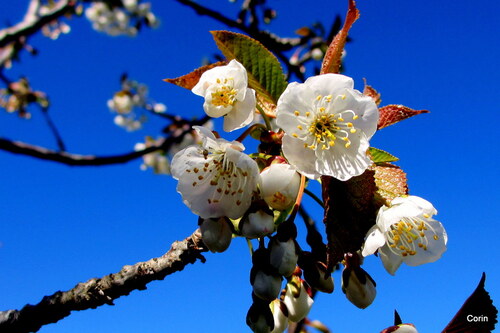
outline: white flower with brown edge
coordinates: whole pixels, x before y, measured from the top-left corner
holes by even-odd
[[[346,76],[338,74],[326,74],[308,78],[303,84],[290,83],[278,101],[277,110],[277,123],[286,133],[283,139],[283,152],[288,161],[301,173],[310,178],[316,179],[324,175],[333,177],[343,181],[363,173],[372,163],[367,154],[370,139],[376,131],[379,115],[377,106],[371,97],[362,94],[353,88],[354,84],[352,79]]]
[[[228,65],[215,67],[207,71],[202,74],[198,83],[193,87],[192,92],[205,98],[203,107],[206,114],[211,117],[215,118],[224,117],[224,123],[223,127],[224,131],[229,132],[243,127],[253,122],[256,105],[255,90],[248,88],[248,79],[246,70],[237,60],[231,60]]]
[[[242,152],[245,147],[240,142],[234,141],[230,142],[220,138],[216,138],[212,132],[204,127],[193,126],[202,139],[201,145],[191,146],[179,151],[173,158],[171,165],[172,176],[179,181],[177,191],[182,195],[183,201],[193,212],[203,218],[213,218],[226,216],[232,219],[240,218],[250,206],[253,194],[257,191],[257,185],[259,181],[259,170],[256,162]]]
[[[393,199],[390,207],[384,206],[380,208],[375,225],[368,232],[362,253],[365,257],[378,251],[386,270],[393,275],[403,262],[410,266],[416,266],[438,260],[446,250],[447,235],[441,223],[431,218],[438,212],[431,203],[417,196],[406,196]]]

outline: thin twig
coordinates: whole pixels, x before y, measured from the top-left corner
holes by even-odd
[[[168,275],[183,270],[189,263],[194,264],[198,259],[205,263],[205,259],[201,253],[208,251],[201,239],[201,234],[198,228],[193,234],[182,241],[177,241],[172,244],[170,250],[162,256],[128,266],[124,266],[118,273],[108,275],[101,278],[94,278],[77,285],[71,290],[63,292],[59,291],[50,296],[45,296],[37,305],[26,305],[20,310],[11,310],[0,312],[0,331],[4,333],[14,333],[35,332],[45,325],[56,322],[70,315],[72,311],[85,310],[98,307],[106,304],[113,305],[113,301],[118,298],[129,294],[135,290],[145,290],[147,284],[156,280],[162,280]]]
[[[66,148],[63,139],[53,121],[50,115],[49,116],[48,108],[42,107],[42,113],[48,126],[54,137],[56,141],[59,151],[66,151]]]

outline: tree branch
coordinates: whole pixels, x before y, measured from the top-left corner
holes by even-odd
[[[45,25],[74,9],[76,2],[75,0],[60,0],[51,11],[44,15],[37,16],[37,12],[33,10],[37,3],[36,1],[31,3],[27,13],[23,20],[14,26],[0,30],[0,49],[12,42],[17,41],[22,37],[26,37],[35,33]]]
[[[181,141],[183,137],[191,131],[191,126],[178,135],[169,137],[159,144],[148,147],[144,149],[123,154],[107,156],[82,155],[69,153],[62,151],[56,151],[41,147],[17,141],[12,141],[4,138],[0,138],[0,149],[11,153],[29,156],[44,160],[56,162],[71,166],[97,166],[119,164],[126,163],[141,157],[145,155],[159,150],[168,151],[172,145]],[[189,123],[192,125],[201,125],[208,121],[207,116]]]
[[[117,273],[108,275],[101,278],[94,278],[84,283],[80,283],[70,290],[65,292],[59,291],[50,296],[45,296],[37,305],[26,305],[20,310],[11,310],[0,312],[0,331],[4,333],[14,332],[19,333],[37,331],[44,325],[56,322],[70,315],[72,311],[79,311],[98,307],[106,304],[113,305],[113,300],[126,295],[135,290],[144,290],[149,282],[157,280],[163,280],[166,276],[182,270],[189,264],[193,264],[198,260],[206,262],[201,253],[208,251],[201,239],[201,234],[198,228],[193,234],[182,241],[177,241],[173,243],[169,251],[161,257],[151,259],[145,262],[140,262],[130,266],[125,266]]]

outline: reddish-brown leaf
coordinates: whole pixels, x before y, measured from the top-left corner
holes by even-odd
[[[341,58],[344,47],[347,39],[348,33],[354,22],[358,19],[359,15],[359,11],[356,7],[354,0],[349,0],[349,4],[348,9],[343,27],[337,34],[329,46],[324,57],[320,74],[331,73],[339,73],[340,68],[341,64]]]
[[[360,176],[354,177],[347,181],[341,181],[332,177],[324,176],[322,178],[323,197],[325,205],[325,211],[324,220],[328,240],[327,253],[328,268],[331,271],[335,265],[343,259],[346,252],[354,252],[360,249],[363,243],[365,236],[368,231],[375,223],[376,214],[380,205],[374,199],[375,192],[377,190],[374,177],[375,171],[371,170],[367,170]]]
[[[221,61],[219,62],[203,66],[185,75],[176,78],[170,79],[165,79],[162,81],[168,82],[187,89],[190,90],[197,84],[202,74],[206,71],[215,67],[225,65],[227,64],[227,61]]]
[[[379,165],[373,166],[371,169],[375,172],[374,176],[377,189],[377,193],[381,198],[385,200],[386,205],[390,203],[396,197],[408,194],[408,189],[406,173],[399,167],[395,165],[388,163],[384,163]]]
[[[422,113],[429,113],[429,110],[414,110],[405,106],[401,105],[389,105],[379,108],[379,115],[380,113],[378,124],[378,128],[376,129],[381,129],[396,123],[403,120]]]
[[[372,86],[368,85],[366,79],[364,79],[364,87],[363,94],[371,97],[375,102],[377,106],[381,103],[381,94],[376,91]]]

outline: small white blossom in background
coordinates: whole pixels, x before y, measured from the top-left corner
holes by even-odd
[[[239,129],[251,123],[254,118],[256,105],[255,90],[248,88],[248,79],[246,70],[240,63],[235,60],[231,60],[228,65],[215,67],[203,73],[199,81],[192,90],[196,95],[204,97],[205,101],[203,107],[206,114],[212,118],[224,117],[223,129],[227,132]]]
[[[226,140],[216,138],[210,130],[200,126],[193,126],[202,139],[201,145],[191,146],[180,151],[173,157],[171,167],[172,175],[178,182],[177,191],[182,195],[183,201],[191,210],[195,214],[203,218],[212,218],[226,216],[232,219],[241,218],[250,206],[254,194],[257,190],[257,185],[260,180],[258,164],[247,155],[243,153],[244,147],[240,142],[234,141],[230,142]]]
[[[299,191],[300,183],[300,176],[292,166],[288,164],[278,163],[273,163],[261,172],[261,194],[263,198],[270,207],[277,210],[285,210],[289,208],[294,204]]]
[[[376,131],[379,116],[378,109],[372,98],[364,95],[353,88],[354,84],[351,78],[338,74],[325,74],[308,78],[303,84],[295,83],[290,83],[279,99],[277,107],[277,123],[286,133],[283,139],[283,152],[290,164],[307,177],[316,179],[324,175],[333,177],[343,181],[363,173],[372,163],[367,154],[370,139]]]
[[[140,169],[145,170],[152,167],[154,174],[170,174],[170,164],[168,159],[163,151],[158,150],[154,152],[147,154],[143,156],[143,163]],[[146,137],[145,143],[138,143],[134,146],[136,151],[142,150],[152,146],[160,144],[163,139],[159,139],[155,140],[150,137]]]
[[[124,76],[121,80],[121,90],[117,92],[113,95],[113,98],[107,101],[108,108],[113,112],[117,113],[114,119],[114,123],[118,126],[122,127],[129,131],[133,131],[141,129],[143,124],[147,121],[147,117],[144,113],[146,109],[158,113],[162,113],[166,111],[166,106],[161,103],[152,102],[148,100],[148,89],[146,85],[139,83],[135,80],[131,80]]]
[[[111,36],[118,36],[120,35],[133,36],[137,35],[138,31],[136,25],[143,23],[150,27],[156,28],[159,24],[159,21],[151,11],[151,3],[140,3],[136,0],[122,0],[123,7],[115,6],[111,6],[105,3],[99,2],[93,2],[85,11],[85,15],[91,22],[94,30],[105,33]]]
[[[397,197],[391,203],[390,207],[382,206],[378,213],[376,223],[368,232],[362,253],[365,257],[378,251],[380,257],[386,270],[393,275],[403,262],[411,266],[416,266],[438,260],[446,250],[447,235],[441,223],[431,218],[438,212],[431,203],[417,196]]]

